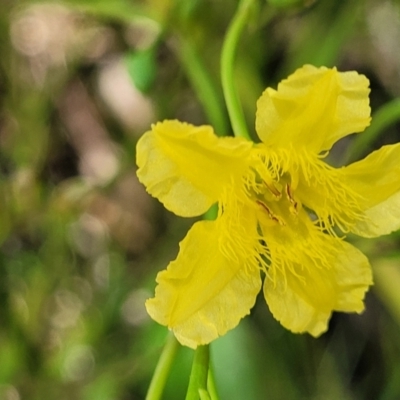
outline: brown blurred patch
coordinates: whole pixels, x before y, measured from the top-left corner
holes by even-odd
[[[67,129],[70,142],[76,151],[79,157],[79,163],[78,168],[81,175],[92,184],[106,184],[115,177],[119,169],[118,152],[118,147],[110,138],[99,113],[93,101],[90,97],[86,88],[81,81],[77,79],[71,82],[65,91],[59,102],[59,113],[60,117]]]
[[[156,235],[155,217],[156,215],[156,202],[146,193],[144,188],[137,179],[135,171],[130,171],[118,181],[109,196],[98,193],[93,196],[88,207],[88,212],[103,221],[108,227],[112,236],[118,243],[129,251],[136,255],[144,252],[149,245],[154,239]]]

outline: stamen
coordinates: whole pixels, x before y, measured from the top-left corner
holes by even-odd
[[[281,197],[281,192],[277,189],[273,183],[274,182],[268,183],[264,180],[263,181],[263,182],[265,185],[274,196],[278,199],[282,198]]]
[[[292,206],[291,208],[290,206],[290,210],[292,213],[293,214],[297,215],[298,213],[298,204],[294,199],[291,188],[291,186],[287,183],[285,188],[287,197],[290,202]]]
[[[270,219],[278,223],[279,225],[283,226],[287,225],[283,221],[272,212],[266,204],[259,200],[256,200],[256,203],[262,207],[267,213]]]

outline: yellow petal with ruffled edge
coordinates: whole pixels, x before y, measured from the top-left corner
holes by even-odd
[[[330,231],[335,226],[348,233],[355,223],[363,218],[364,210],[362,203],[362,196],[353,190],[352,186],[346,181],[343,167],[339,169],[330,166],[321,159],[317,154],[309,152],[305,149],[282,149],[271,149],[265,156],[269,161],[274,171],[278,171],[277,176],[284,175],[285,179],[289,181],[293,198],[292,201],[298,202],[313,211],[321,226]]]
[[[364,130],[370,124],[369,89],[369,82],[366,77],[355,72],[338,72],[336,68],[330,69],[323,67],[319,68],[309,65],[305,65],[280,83],[277,91],[268,87],[257,102],[256,129],[260,138],[266,145],[276,147],[307,147],[308,151],[318,153],[330,149],[335,142],[346,135]]]
[[[151,131],[146,132],[137,143],[137,163],[139,167],[137,174],[140,181],[145,185],[148,192],[162,202],[167,209],[178,215],[187,217],[200,215],[209,209],[209,207],[219,199],[223,188],[232,181],[233,177],[240,176],[242,172],[248,165],[248,155],[252,147],[252,143],[243,139],[235,138],[218,138],[209,126],[196,127],[192,125],[173,120],[175,121],[166,121],[153,125]]]
[[[194,348],[200,345],[206,344],[217,338],[236,326],[243,317],[248,314],[261,287],[261,280],[258,268],[250,270],[246,267],[247,260],[227,258],[220,250],[218,240],[220,231],[218,221],[202,221],[194,224],[180,245],[180,251],[176,260],[170,263],[167,270],[158,273],[155,297],[146,302],[147,311],[154,320],[171,328],[181,344]]]
[[[344,178],[348,186],[362,197],[362,204],[365,211],[365,218],[357,223],[351,230],[358,235],[368,237],[374,237],[387,234],[400,228],[400,144],[385,146],[367,156],[367,157],[344,168]]]
[[[264,284],[264,296],[274,317],[286,328],[295,333],[307,332],[316,337],[326,331],[332,311],[340,311],[361,313],[364,308],[363,300],[368,287],[372,284],[371,269],[367,259],[361,252],[351,245],[345,242],[340,242],[336,239],[335,247],[336,253],[326,254],[329,264],[322,265],[317,258],[309,261],[309,265],[293,265],[285,271],[285,276],[281,276],[281,271],[274,280],[267,278]],[[325,241],[334,240],[327,236]],[[297,270],[297,274],[292,273]]]

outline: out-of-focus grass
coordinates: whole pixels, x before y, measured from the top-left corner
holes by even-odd
[[[192,222],[174,217],[148,196],[135,178],[135,143],[152,122],[165,118],[178,118],[195,123],[209,123],[208,118],[219,118],[219,130],[227,130],[219,74],[219,59],[223,35],[235,9],[236,1],[137,1],[71,0],[62,2],[1,2],[0,12],[0,399],[81,399],[86,400],[143,399],[167,334],[166,329],[151,321],[145,313],[144,300],[153,294],[155,274],[174,258],[180,241]],[[288,333],[271,317],[261,297],[249,318],[210,347],[221,399],[400,399],[400,306],[395,289],[400,285],[399,270],[400,261],[398,233],[374,242],[355,242],[371,256],[376,272],[376,286],[367,297],[367,310],[362,316],[334,315],[330,331],[319,339]],[[267,85],[272,85],[304,63],[333,66],[343,70],[355,69],[366,74],[371,81],[371,104],[374,112],[399,96],[400,59],[397,48],[400,38],[400,2],[319,0],[304,8],[272,8],[260,0],[238,51],[236,81],[251,130],[254,123],[255,101]],[[181,347],[166,388],[165,399],[184,398],[193,351]],[[350,148],[360,157],[375,147],[399,141],[399,123],[395,119],[366,144],[361,140]],[[347,138],[332,153],[333,162],[340,162],[353,138]],[[204,78],[209,84],[204,91]]]

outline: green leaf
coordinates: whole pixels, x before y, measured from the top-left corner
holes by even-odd
[[[127,53],[124,60],[130,76],[135,86],[139,90],[143,93],[147,93],[153,85],[156,75],[156,59],[154,46],[148,49]]]

